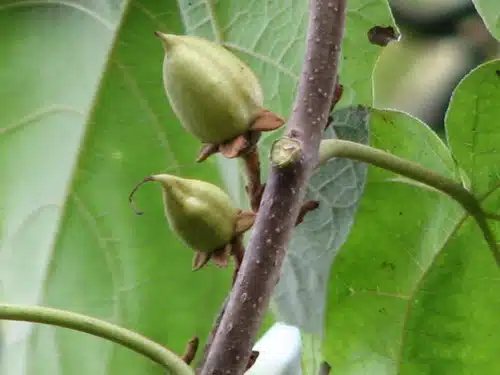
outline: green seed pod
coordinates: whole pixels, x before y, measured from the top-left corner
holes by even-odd
[[[129,200],[131,201],[133,193],[146,181],[156,181],[161,183],[163,190],[164,208],[166,217],[171,228],[182,240],[188,247],[201,252],[211,252],[228,244],[233,238],[238,210],[234,208],[228,195],[220,188],[212,184],[203,181],[182,178],[166,174],[159,174],[148,177],[138,184],[131,194]]]
[[[245,133],[263,108],[264,99],[262,89],[256,76],[247,65],[219,44],[194,36],[183,36],[168,34],[157,33],[155,34],[162,40],[165,51],[165,56],[163,68],[163,76],[164,86],[171,106],[183,127],[204,143],[222,143]]]

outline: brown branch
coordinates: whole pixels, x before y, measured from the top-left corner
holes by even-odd
[[[230,296],[229,301],[201,372],[202,375],[242,375],[249,360],[254,339],[267,311],[271,295],[279,276],[287,245],[304,198],[306,185],[317,162],[319,143],[330,111],[337,74],[341,42],[343,37],[346,7],[346,0],[309,0],[309,24],[305,59],[293,112],[288,124],[288,137],[297,141],[299,148],[296,157],[288,158],[285,164],[273,163],[260,208],[241,268]]]
[[[195,358],[199,343],[199,340],[197,336],[193,336],[188,342],[186,345],[182,358],[187,365],[191,364],[191,363],[194,359]]]
[[[214,339],[227,306],[229,300],[229,296],[227,296],[224,301],[213,324],[212,329],[208,337],[205,345],[203,351],[202,356],[198,363],[197,362],[196,374],[199,374],[204,366],[210,349],[212,345]]]
[[[224,301],[213,324],[212,329],[207,339],[203,352],[202,357],[197,365],[196,373],[199,374],[205,362],[216,333],[218,329],[229,300],[229,294]],[[310,200],[304,203],[301,207],[296,221],[295,226],[300,225],[307,214],[317,208],[320,202]],[[243,257],[237,258],[240,254],[244,254],[245,250],[241,239],[240,237],[234,245],[240,249],[236,251],[235,260],[235,267],[232,278],[233,282],[232,285],[234,285]],[[247,366],[247,370],[251,367],[256,360],[259,352],[252,351]]]

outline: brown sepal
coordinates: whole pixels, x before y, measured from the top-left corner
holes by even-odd
[[[234,230],[235,236],[241,235],[252,227],[255,221],[256,215],[256,213],[249,211],[240,211],[237,215],[235,224],[235,228]]]
[[[192,266],[192,271],[196,271],[202,268],[207,264],[211,257],[211,254],[206,252],[199,251],[195,251],[195,254],[193,255]]]
[[[268,110],[262,109],[252,122],[247,132],[223,143],[217,144],[204,144],[201,149],[196,159],[196,162],[202,162],[215,153],[219,152],[227,158],[235,158],[243,155],[252,150],[257,143],[260,137],[260,133],[263,131],[270,131],[278,129],[285,124],[285,120],[279,116]]]
[[[227,245],[222,248],[215,250],[211,255],[210,259],[214,262],[216,266],[222,268],[226,268],[228,265],[229,258],[231,254],[232,245],[233,244],[229,243]]]
[[[196,162],[202,162],[206,160],[207,158],[216,153],[219,151],[219,145],[217,144],[203,144],[201,149],[196,159]]]
[[[228,158],[235,158],[241,156],[249,147],[249,142],[246,135],[240,135],[230,141],[223,143],[219,145],[219,150],[224,157]]]
[[[281,117],[270,111],[263,108],[254,120],[250,126],[251,131],[272,131],[280,128],[285,124],[285,120]]]

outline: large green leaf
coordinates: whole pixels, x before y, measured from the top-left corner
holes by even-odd
[[[158,28],[182,33],[176,3],[150,1],[127,3],[95,1],[91,3],[15,2],[0,6],[1,56],[1,96],[0,172],[3,177],[0,194],[1,229],[0,272],[2,299],[11,302],[49,305],[85,313],[111,321],[138,331],[180,353],[192,334],[205,336],[229,286],[230,274],[211,267],[194,274],[190,272],[192,251],[186,250],[165,223],[159,187],[146,185],[137,195],[138,203],[147,214],[137,218],[128,207],[127,196],[136,181],[149,174],[162,171],[218,182],[216,166],[212,161],[192,168],[198,145],[179,125],[169,108],[162,86],[161,69],[164,49],[152,33]],[[5,342],[1,373],[10,375],[33,374],[163,374],[163,369],[137,354],[84,334],[28,324],[8,323],[3,328]]]
[[[487,28],[496,39],[500,41],[500,3],[495,0],[472,0],[478,12],[483,19]]]
[[[470,218],[463,222],[456,232],[447,242],[437,256],[409,302],[404,329],[405,333],[401,341],[400,374],[442,373],[482,374],[499,372],[498,353],[500,349],[500,339],[492,333],[500,329],[497,312],[500,305],[500,289],[497,283],[499,272],[476,224]],[[500,208],[500,195],[497,189],[485,205],[496,209]],[[496,233],[500,235],[500,226],[495,225]]]
[[[279,319],[300,328],[302,336],[302,369],[307,374],[317,374],[321,358],[321,340],[324,334],[324,321],[326,306],[326,298],[330,269],[339,250],[346,240],[353,224],[359,202],[362,196],[366,178],[366,164],[342,158],[333,158],[314,172],[306,191],[306,200],[316,200],[320,207],[306,215],[303,222],[294,231],[285,258],[280,279],[273,296],[273,310]],[[366,144],[368,140],[368,121],[370,117],[370,110],[362,106],[334,111],[331,126],[325,131],[324,138],[339,138]]]
[[[500,329],[496,313],[500,300],[500,291],[493,280],[498,279],[498,272],[484,240],[476,226],[465,214],[458,204],[442,194],[406,184],[389,172],[370,167],[368,180],[353,230],[346,244],[337,256],[330,278],[326,332],[322,353],[339,374],[422,374],[458,372],[466,374],[496,373],[500,370],[495,354],[500,348],[500,339],[487,333]],[[376,110],[370,120],[371,142],[373,146],[418,162],[446,176],[459,179],[452,157],[436,135],[424,125],[406,115]],[[500,208],[499,193],[490,196],[490,207]]]
[[[282,269],[282,275],[276,288],[273,300],[278,317],[288,323],[299,327],[303,333],[322,335],[323,329],[326,290],[330,268],[337,252],[346,240],[354,220],[358,203],[362,195],[366,176],[366,164],[342,158],[334,158],[316,170],[308,186],[305,199],[318,201],[319,207],[306,215],[303,222],[295,230],[288,248]],[[362,107],[340,109],[334,113],[332,124],[325,132],[324,138],[339,138],[361,143],[368,143],[367,121],[369,117],[369,109]]]
[[[499,147],[500,141],[500,129],[496,120],[500,117],[500,64],[500,60],[495,60],[479,66],[467,75],[459,84],[453,94],[445,119],[445,125],[449,144],[455,158],[470,178],[471,188],[476,193],[485,193],[499,184],[500,178],[500,151]]]

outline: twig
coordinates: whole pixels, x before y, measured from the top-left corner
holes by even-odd
[[[196,374],[200,373],[206,361],[208,353],[212,344],[218,329],[223,316],[226,310],[227,305],[229,300],[229,294],[224,301],[215,320],[210,333],[207,339],[207,341],[204,347],[202,356],[198,362],[196,370]]]
[[[194,375],[193,370],[178,356],[161,345],[139,334],[129,330],[95,318],[80,314],[63,310],[39,306],[27,306],[8,304],[0,304],[0,320],[5,320],[24,321],[52,325],[71,329],[83,332],[106,339],[126,347],[134,351],[147,357],[170,370],[173,374],[180,375]]]
[[[341,99],[343,95],[344,89],[343,85],[341,84],[340,83],[339,77],[337,76],[336,84],[334,90],[330,112],[328,119],[328,120],[325,126],[325,131],[333,122],[333,110],[337,104]]]
[[[182,358],[183,359],[185,363],[189,365],[194,360],[199,344],[199,339],[197,336],[193,336],[188,342],[186,345]]]
[[[273,162],[260,208],[241,268],[239,272],[226,309],[201,372],[202,375],[242,375],[249,360],[254,339],[268,308],[270,297],[279,276],[287,245],[305,195],[305,188],[317,162],[319,144],[330,110],[337,73],[341,42],[343,37],[346,7],[346,0],[309,0],[309,22],[306,52],[297,96],[292,114],[287,126],[287,135],[298,142],[299,150],[290,157],[286,166]],[[284,148],[282,154],[288,151]]]
[[[240,268],[244,258],[245,249],[244,247],[243,240],[242,236],[238,236],[238,237],[234,239],[232,246],[232,252],[234,260],[234,268],[232,278],[232,286],[234,286],[235,281]],[[226,300],[225,303],[227,302]]]

